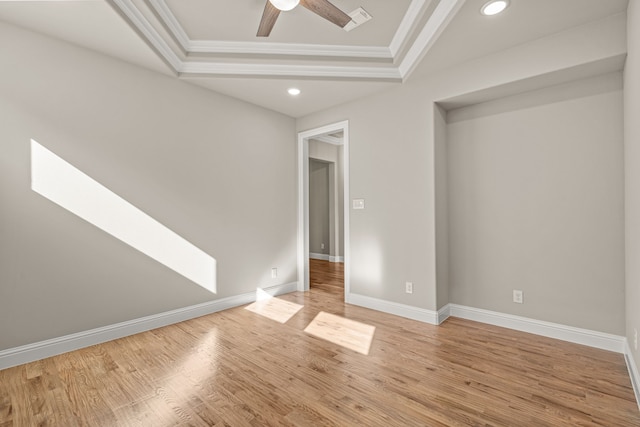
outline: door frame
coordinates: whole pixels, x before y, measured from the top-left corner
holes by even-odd
[[[309,140],[342,131],[343,135],[343,185],[344,201],[343,205],[344,235],[344,281],[345,303],[350,292],[350,279],[349,220],[349,125],[349,121],[343,121],[304,131],[299,132],[297,145],[298,151],[298,231],[297,258],[298,280],[298,291],[309,291]]]

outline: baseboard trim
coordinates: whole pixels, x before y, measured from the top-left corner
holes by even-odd
[[[0,370],[83,348],[180,322],[220,311],[250,303],[256,301],[256,292],[251,292],[165,312],[90,330],[0,351]],[[272,296],[293,292],[297,290],[297,282],[290,283],[261,289]]]
[[[327,261],[332,262],[344,262],[344,257],[340,256],[334,256],[327,254],[313,253],[309,253],[309,258],[314,259]]]
[[[530,333],[557,339],[624,354],[626,339],[621,336],[559,324],[481,309],[454,304],[449,304],[450,316],[457,317]]]
[[[445,320],[451,316],[450,304],[448,304],[443,307],[439,309],[437,313],[438,315],[438,325],[445,321]]]
[[[398,303],[375,298],[358,294],[350,293],[346,296],[346,302],[350,304],[359,306],[391,314],[434,325],[438,324],[439,313],[434,311]]]
[[[313,259],[329,261],[330,260],[330,256],[328,254],[310,253],[309,254],[309,258]]]
[[[632,385],[636,399],[639,408],[640,410],[640,373],[635,362],[631,348],[627,339],[625,339],[625,350],[624,354]]]

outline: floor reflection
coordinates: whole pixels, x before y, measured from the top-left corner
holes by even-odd
[[[261,299],[249,305],[245,309],[278,322],[284,324],[300,310],[304,307],[303,306],[295,303],[273,297],[271,298]]]
[[[312,335],[339,345],[365,355],[368,355],[376,327],[325,312],[320,312],[310,324],[306,327],[305,332]]]

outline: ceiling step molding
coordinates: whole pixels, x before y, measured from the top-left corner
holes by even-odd
[[[166,26],[174,38],[181,46],[185,52],[189,51],[190,40],[187,34],[164,0],[148,0],[151,6]]]
[[[413,26],[418,20],[427,1],[428,0],[413,0],[410,5],[393,38],[389,46],[390,53],[394,58],[398,54],[401,48],[409,36],[410,31]]]
[[[195,74],[203,77],[238,76],[349,79],[362,80],[401,81],[407,78],[465,2],[465,0],[440,0],[422,29],[415,27],[435,0],[412,0],[389,46],[356,46],[208,40],[191,40],[183,27],[165,0],[148,0],[144,3],[133,0],[110,0],[111,4],[126,18],[131,26],[146,39],[147,43],[179,74]],[[406,55],[399,61],[398,54],[406,50]],[[290,64],[295,59],[305,62],[303,64]],[[215,58],[210,55],[217,55],[225,58]],[[241,54],[242,60],[236,59]]]
[[[382,59],[394,59],[388,47],[372,46],[351,46],[327,45],[247,42],[208,40],[191,40],[164,0],[148,0],[152,7],[166,26],[171,34],[187,53],[226,54],[277,55],[313,56],[330,57],[348,57]],[[425,0],[415,0],[411,3],[424,3]]]
[[[204,40],[189,40],[187,50],[189,53],[228,54],[273,55],[313,56],[322,57],[351,57],[369,59],[380,59],[393,60],[390,50],[386,47],[370,46],[351,46],[329,45],[299,44],[280,43],[254,42],[220,41]]]
[[[110,0],[112,5],[116,7],[119,12],[125,17],[135,30],[139,32],[164,60],[177,72],[182,67],[182,61],[174,51],[170,47],[147,18],[137,7],[131,0]]]
[[[360,67],[338,66],[323,66],[279,64],[249,64],[202,62],[185,62],[179,70],[180,74],[214,75],[221,76],[228,76],[239,75],[243,76],[294,77],[337,78],[372,79],[395,81],[400,81],[402,77],[396,67]]]
[[[403,78],[407,78],[426,54],[465,2],[467,0],[441,0],[440,2],[421,31],[413,45],[409,49],[402,61],[399,67],[399,71]]]

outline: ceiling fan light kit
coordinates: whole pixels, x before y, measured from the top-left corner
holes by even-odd
[[[293,9],[299,4],[300,0],[268,0],[271,4],[281,11],[288,11]]]
[[[265,7],[259,26],[257,34],[258,37],[268,37],[281,11],[288,11],[294,8],[299,4],[319,16],[333,23],[343,29],[351,20],[351,17],[327,0],[266,0]]]

